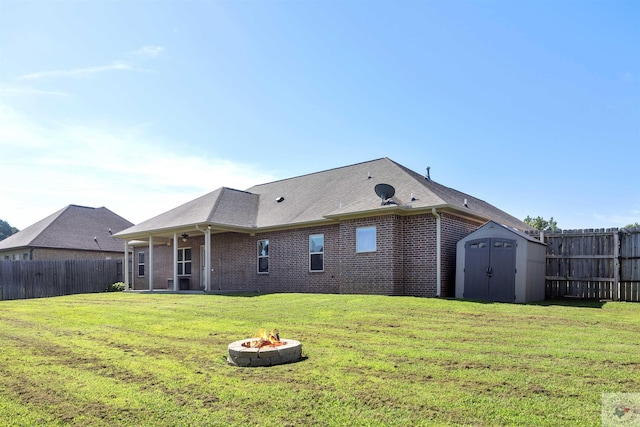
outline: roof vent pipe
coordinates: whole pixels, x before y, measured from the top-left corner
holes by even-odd
[[[430,174],[430,169],[429,165],[426,169],[427,172],[425,178],[427,181],[431,181]]]

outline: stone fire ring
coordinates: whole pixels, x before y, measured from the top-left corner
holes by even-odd
[[[300,360],[302,356],[302,346],[299,341],[288,339],[280,339],[284,344],[277,346],[266,346],[259,348],[248,348],[241,345],[256,338],[242,340],[236,341],[228,345],[228,356],[227,360],[229,364],[242,367],[270,366],[296,362]]]

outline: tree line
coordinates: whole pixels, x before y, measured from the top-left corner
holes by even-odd
[[[0,220],[0,241],[1,241],[10,236],[20,231],[15,227],[11,227],[9,223],[3,220]]]

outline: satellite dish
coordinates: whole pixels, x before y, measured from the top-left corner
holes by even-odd
[[[381,199],[381,205],[384,205],[386,200],[394,196],[395,192],[395,191],[394,187],[388,184],[380,183],[381,184],[377,184],[374,188],[375,192]]]

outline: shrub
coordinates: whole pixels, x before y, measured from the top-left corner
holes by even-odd
[[[119,292],[124,291],[125,287],[125,284],[122,282],[117,282],[108,286],[105,291],[108,292]]]

